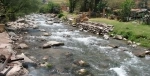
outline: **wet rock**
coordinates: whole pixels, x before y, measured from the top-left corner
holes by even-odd
[[[47,62],[43,62],[45,63],[41,63],[40,66],[45,67],[50,63]]]
[[[53,22],[51,21],[46,21],[47,24],[52,25],[53,25]]]
[[[55,41],[50,41],[43,45],[43,48],[47,48],[53,46],[59,46],[64,45],[64,43]]]
[[[117,35],[112,38],[119,40],[122,40],[124,38],[120,35]]]
[[[137,57],[144,58],[145,57],[145,53],[143,52],[133,52],[135,56],[136,55]]]
[[[119,46],[111,44],[109,44],[110,47],[115,48],[119,48]]]
[[[132,41],[128,40],[127,43],[129,45],[133,44],[132,43]]]
[[[43,32],[47,32],[46,31],[45,29],[39,29],[39,31]]]
[[[69,52],[68,52],[64,54],[66,55],[64,56],[68,57],[73,56],[73,54]]]
[[[105,35],[102,37],[106,40],[109,40],[109,35]]]
[[[24,43],[20,43],[22,44],[19,44],[18,49],[27,49],[28,47],[28,45]]]
[[[146,56],[147,55],[150,55],[150,51],[145,51]]]
[[[38,29],[40,27],[37,25],[33,25],[33,27],[32,25],[33,29]]]
[[[35,63],[31,62],[24,62],[23,61],[22,66],[27,69],[31,67],[37,68],[35,67],[39,66]]]
[[[81,69],[76,72],[78,76],[86,76],[90,73],[85,69]]]
[[[50,36],[50,34],[45,32],[45,33],[42,34],[45,36]]]
[[[42,59],[45,61],[47,61],[49,57],[50,56],[44,56]]]
[[[78,60],[80,61],[74,61],[74,65],[75,64],[82,67],[89,67],[90,65],[86,62],[82,60]]]
[[[13,37],[17,37],[17,36],[14,32],[10,32],[8,33],[11,38]]]

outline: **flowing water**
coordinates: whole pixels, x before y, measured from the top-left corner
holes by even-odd
[[[108,40],[104,40],[101,36],[94,35],[85,31],[79,31],[79,29],[77,29],[68,25],[66,25],[62,23],[55,23],[51,25],[47,24],[45,22],[47,18],[43,15],[32,15],[31,17],[33,16],[36,22],[40,23],[38,24],[40,29],[45,29],[47,32],[53,34],[50,36],[43,36],[41,32],[37,29],[28,29],[29,34],[25,36],[25,41],[30,47],[30,49],[26,50],[23,52],[28,53],[36,58],[39,62],[42,61],[42,57],[46,55],[50,56],[49,57],[48,63],[49,62],[56,67],[54,68],[56,69],[50,70],[39,68],[36,69],[30,68],[30,74],[34,76],[75,76],[69,71],[64,71],[64,67],[71,65],[72,63],[64,57],[65,52],[69,52],[73,53],[73,56],[72,61],[75,60],[83,60],[89,63],[91,67],[86,69],[88,69],[94,76],[150,76],[150,57],[143,58],[139,58],[135,56],[131,51],[142,50],[142,48],[130,48],[132,47],[126,45],[123,41],[120,41],[112,39]],[[44,49],[40,48],[39,47],[43,45],[46,41],[40,41],[38,40],[42,38],[48,41],[56,41],[63,42],[66,44],[63,46],[57,47],[53,47],[48,49]],[[121,47],[115,49],[109,46],[109,44],[119,45]],[[66,35],[70,37],[65,37]],[[122,51],[125,50],[127,51]]]

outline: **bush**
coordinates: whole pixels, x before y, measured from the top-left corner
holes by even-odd
[[[60,13],[59,15],[58,13],[58,18],[60,18],[64,16],[64,14]]]
[[[39,11],[41,13],[52,13],[59,14],[61,12],[60,9],[60,5],[58,4],[53,3],[51,0],[47,5],[42,6]]]

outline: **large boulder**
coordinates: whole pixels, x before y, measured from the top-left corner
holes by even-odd
[[[50,48],[52,46],[57,46],[64,45],[64,43],[55,41],[50,41],[46,43],[43,45],[43,48]]]

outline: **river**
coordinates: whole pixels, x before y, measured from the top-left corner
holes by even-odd
[[[49,33],[51,33],[51,36],[43,36],[43,33],[37,29],[28,29],[29,34],[24,36],[24,40],[30,47],[29,49],[25,50],[22,51],[31,55],[29,56],[33,56],[36,58],[37,62],[42,62],[42,58],[46,55],[50,56],[48,62],[54,65],[55,69],[48,70],[46,69],[41,68],[37,68],[33,70],[33,68],[31,68],[30,74],[34,76],[76,76],[71,72],[70,67],[72,64],[73,60],[83,60],[89,63],[90,64],[90,68],[85,68],[88,70],[95,76],[150,76],[150,59],[149,55],[144,58],[139,58],[135,56],[132,52],[138,50],[142,50],[142,48],[133,48],[127,45],[126,44],[125,42],[113,39],[105,40],[100,36],[89,33],[85,31],[81,31],[78,29],[74,27],[67,25],[63,23],[53,23],[52,25],[46,24],[47,17],[43,15],[31,15],[30,18],[34,18],[35,22],[38,22],[39,29],[44,29]],[[57,47],[53,47],[48,49],[38,48],[43,45],[46,41],[55,41],[64,42],[64,46]],[[69,58],[65,58],[64,53],[69,52],[73,54],[73,57]],[[119,45],[119,48],[113,48],[108,45],[110,44]],[[45,41],[39,41],[41,38],[47,40]],[[64,70],[67,66],[70,70]],[[69,37],[64,37],[67,36]],[[125,50],[127,51],[122,51]]]

